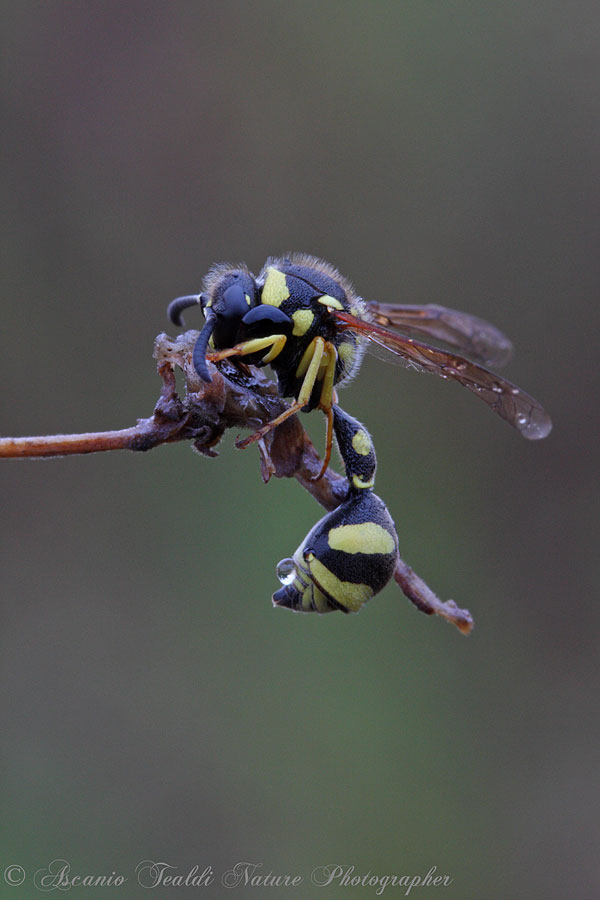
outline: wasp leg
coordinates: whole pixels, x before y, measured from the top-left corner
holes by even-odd
[[[277,334],[266,337],[251,339],[236,345],[234,347],[222,350],[209,352],[208,357],[213,363],[234,356],[243,356],[251,354],[270,347],[269,352],[262,358],[261,363],[266,364],[270,363],[282,350],[287,340],[286,334]]]
[[[326,417],[326,440],[324,461],[320,471],[314,480],[317,481],[321,479],[327,470],[331,457],[333,438],[333,412],[332,407],[334,400],[334,387],[335,373],[337,361],[337,352],[334,345],[328,342],[326,346],[327,360],[324,376],[319,407],[324,413]]]
[[[333,439],[333,411],[331,407],[323,410],[326,417],[326,443],[324,459],[321,469],[317,475],[312,478],[313,481],[318,481],[323,477],[328,468],[331,458]]]
[[[296,401],[280,415],[266,424],[257,431],[248,437],[235,443],[238,449],[245,449],[251,444],[261,439],[273,429],[284,422],[291,416],[301,410],[306,404]]]
[[[357,420],[350,416],[338,406],[333,405],[334,429],[339,451],[345,466],[350,493],[360,493],[369,492],[374,488],[376,468],[376,456],[374,447],[371,437],[363,425]]]
[[[313,351],[312,357],[307,369],[297,400],[283,413],[248,437],[235,444],[240,449],[244,449],[252,443],[265,436],[268,432],[305,407],[309,401],[314,387],[325,350],[325,342],[323,338],[317,336],[312,343]]]

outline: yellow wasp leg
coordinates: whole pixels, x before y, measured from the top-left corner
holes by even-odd
[[[306,406],[311,396],[325,349],[325,342],[323,338],[317,337],[312,340],[313,354],[296,401],[283,413],[244,440],[235,443],[238,448],[243,449],[264,436],[292,415]]]
[[[321,479],[327,470],[331,457],[333,438],[333,411],[332,407],[323,410],[326,417],[326,444],[324,460],[320,472],[310,480],[317,481]]]
[[[263,363],[270,363],[282,350],[287,340],[286,335],[279,334],[261,338],[257,338],[246,341],[227,349],[208,353],[207,358],[214,362],[219,361],[232,356],[244,356],[271,347],[270,351],[262,360]]]
[[[266,364],[271,362],[275,358],[279,355],[286,343],[287,339],[286,335],[276,335],[273,344],[272,348],[266,356],[262,358],[262,363]]]
[[[320,337],[315,337],[312,342],[314,348],[312,357],[299,393],[297,402],[301,403],[302,408],[309,402],[317,377],[325,349],[325,343],[324,339]]]
[[[333,402],[335,373],[337,360],[337,352],[335,346],[327,341],[325,349],[326,355],[326,364],[323,379],[323,383],[319,407],[325,411],[331,408]]]
[[[334,345],[327,342],[325,351],[327,361],[324,376],[319,407],[325,413],[327,422],[326,429],[326,439],[325,454],[323,464],[319,473],[314,480],[317,481],[322,478],[328,468],[331,457],[333,438],[333,414],[332,405],[334,401],[334,386],[335,372],[337,360],[337,352]]]

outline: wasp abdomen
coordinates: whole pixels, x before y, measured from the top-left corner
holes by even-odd
[[[291,560],[280,563],[278,573],[284,585],[273,595],[273,604],[299,611],[326,612],[336,610],[355,613],[373,596],[383,589],[393,575],[398,555],[398,546],[395,526],[383,501],[370,491],[354,492],[335,510],[324,517],[313,527]]]
[[[370,436],[360,422],[334,406],[334,430],[349,482],[348,494],[344,502],[318,522],[309,533],[292,558],[282,561],[278,567],[278,574],[283,586],[273,596],[273,603],[297,611],[327,612],[331,611],[356,612],[373,596],[383,589],[393,575],[398,555],[398,542],[394,523],[383,501],[372,491],[376,467],[375,451]]]
[[[371,438],[365,427],[356,419],[350,416],[338,406],[333,405],[333,426],[339,450],[345,465],[350,490],[361,490],[373,488],[375,480],[376,466],[376,458],[374,446]]]

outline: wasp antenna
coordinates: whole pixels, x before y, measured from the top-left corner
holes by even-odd
[[[190,295],[177,298],[172,301],[167,308],[167,315],[172,323],[179,327],[184,326],[185,323],[181,317],[181,312],[185,309],[197,304],[201,301],[201,295]]]
[[[212,314],[207,317],[206,322],[199,335],[194,346],[192,361],[195,369],[200,378],[205,382],[210,383],[212,379],[209,373],[206,358],[206,354],[209,340],[215,327],[215,316]]]

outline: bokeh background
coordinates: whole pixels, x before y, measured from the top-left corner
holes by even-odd
[[[62,857],[75,873],[124,873],[130,880],[118,895],[141,898],[134,867],[142,859],[168,862],[179,873],[210,864],[218,876],[239,861],[261,863],[263,871],[303,874],[302,897],[376,896],[373,888],[310,887],[310,871],[326,864],[354,865],[357,872],[423,874],[432,866],[455,879],[450,887],[418,892],[454,900],[474,898],[594,898],[600,894],[597,821],[598,431],[600,13],[597,3],[274,2],[21,2],[2,5],[2,434],[35,434],[119,428],[151,413],[159,387],[151,352],[170,298],[197,289],[212,261],[246,261],[257,272],[267,255],[297,248],[333,261],[367,299],[443,303],[491,319],[515,340],[516,355],[506,375],[541,400],[554,417],[554,433],[542,443],[527,442],[459,387],[369,360],[342,403],[371,429],[379,454],[378,490],[396,518],[403,556],[440,594],[472,609],[477,628],[467,640],[448,624],[420,615],[393,585],[356,616],[297,616],[271,608],[275,563],[294,549],[322,512],[297,483],[260,483],[257,451],[236,452],[229,433],[216,460],[203,459],[181,444],[142,455],[118,453],[40,462],[2,461],[2,866],[21,864],[28,876],[22,887],[0,886],[0,897],[32,897],[32,872]],[[323,421],[315,415],[311,433],[322,442]],[[197,895],[199,889],[172,888],[163,895]],[[222,896],[218,882],[203,894]]]

